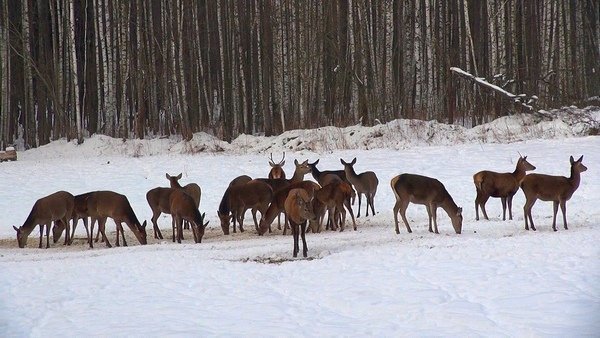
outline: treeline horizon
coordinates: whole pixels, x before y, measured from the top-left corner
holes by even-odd
[[[291,129],[305,129],[331,125],[341,127],[362,122],[365,126],[400,118],[431,120],[473,126],[513,112],[530,111],[507,97],[451,71],[454,66],[514,94],[521,95],[536,109],[547,109],[574,104],[584,104],[588,98],[600,95],[600,2],[592,0],[572,1],[534,0],[344,0],[290,0],[156,1],[80,0],[20,1],[0,0],[0,144],[2,148],[21,140],[26,150],[61,138],[78,139],[97,133],[125,139],[177,135],[189,140],[195,132],[204,131],[228,141],[243,133],[276,135]]]

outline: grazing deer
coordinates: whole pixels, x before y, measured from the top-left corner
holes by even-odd
[[[541,174],[532,174],[525,176],[521,183],[521,187],[525,195],[526,199],[524,207],[525,225],[525,229],[529,231],[528,220],[531,225],[531,230],[536,231],[533,220],[531,210],[537,199],[544,201],[553,201],[553,222],[552,227],[554,231],[557,231],[556,226],[556,218],[559,204],[562,212],[564,229],[568,229],[566,215],[566,203],[572,196],[579,186],[580,182],[580,174],[588,169],[582,162],[583,155],[576,161],[570,155],[571,173],[569,178],[562,176],[553,176]]]
[[[283,152],[283,156],[281,161],[279,163],[275,163],[272,157],[272,152],[270,155],[270,159],[269,163],[272,168],[271,169],[268,176],[269,179],[285,179],[286,177],[283,167],[285,164],[285,152]]]
[[[229,184],[223,196],[219,205],[219,209],[217,210],[217,214],[220,220],[221,226],[224,234],[229,236],[229,228],[232,217],[231,212],[229,201],[229,196],[231,187],[245,184],[253,179],[249,176],[245,175],[241,175],[233,179]],[[253,215],[255,215],[255,211],[253,209]],[[236,230],[234,226],[234,233]]]
[[[170,183],[170,188],[176,188],[183,189],[187,194],[191,196],[196,204],[196,208],[199,208],[201,197],[201,189],[199,185],[195,183],[190,183],[184,186],[180,186],[179,180],[182,176],[182,173],[176,176],[170,176],[167,172],[166,177]],[[189,222],[185,221],[185,229],[189,229]]]
[[[393,209],[396,233],[399,234],[398,219],[397,215],[399,211],[409,233],[412,232],[405,215],[409,203],[420,204],[425,205],[427,209],[429,222],[429,231],[439,234],[437,224],[437,208],[442,207],[446,212],[450,218],[454,229],[457,234],[461,234],[462,224],[462,208],[458,207],[442,183],[436,179],[424,176],[411,174],[402,174],[393,178],[390,183],[396,199],[396,203]],[[432,219],[434,227],[432,231]]]
[[[377,189],[379,181],[375,173],[371,171],[364,172],[357,175],[353,167],[356,162],[356,157],[349,163],[340,158],[340,160],[343,165],[346,176],[349,181],[354,187],[358,196],[359,205],[358,210],[357,217],[360,217],[361,201],[361,195],[364,194],[366,198],[366,216],[369,216],[369,204],[371,207],[372,215],[375,216],[374,203],[374,199]]]
[[[304,189],[308,193],[310,197],[314,196],[315,192],[321,188],[320,185],[311,181],[303,181],[294,183],[285,188],[280,190],[276,193],[274,195],[271,203],[266,211],[266,213],[262,215],[259,225],[258,235],[262,235],[269,229],[270,233],[270,227],[274,220],[281,212],[285,212],[285,201],[289,193],[293,189]],[[284,235],[286,234],[287,226],[284,229]]]
[[[180,243],[183,238],[183,231],[182,224],[184,220],[190,222],[195,244],[196,243],[200,243],[205,232],[205,229],[209,222],[204,223],[205,213],[200,214],[193,198],[181,189],[174,189],[173,193],[170,196],[170,209],[172,217],[173,241],[174,243],[176,239],[175,228],[177,228],[177,242]]]
[[[332,180],[315,193],[315,198],[319,200],[324,205],[327,210],[329,215],[328,220],[328,227],[330,224],[332,231],[339,227],[340,231],[343,231],[345,226],[346,209],[348,209],[353,222],[353,229],[357,230],[355,219],[350,203],[350,198],[352,194],[352,188],[349,183],[343,181],[338,178]],[[330,175],[336,178],[338,176]]]
[[[489,220],[488,216],[485,209],[485,205],[489,197],[500,197],[503,210],[503,221],[506,220],[506,209],[508,203],[509,220],[512,220],[512,200],[519,188],[521,182],[525,176],[527,171],[535,170],[537,168],[527,161],[527,156],[519,158],[514,172],[510,173],[501,173],[490,171],[481,171],[475,174],[473,178],[477,193],[475,201],[476,220],[479,220],[479,208],[480,206],[485,219]]]
[[[236,232],[236,222],[237,222],[241,233],[244,231],[243,226],[243,221],[246,210],[251,209],[255,209],[261,213],[261,216],[265,214],[273,197],[273,190],[268,184],[258,180],[253,180],[244,184],[230,187],[229,198],[229,204],[232,215],[234,232]],[[257,231],[259,224],[253,211],[254,224]]]
[[[93,234],[89,234],[88,221],[89,216],[88,211],[87,201],[91,193],[85,193],[78,195],[74,196],[74,206],[71,217],[72,221],[72,228],[70,236],[70,239],[67,243],[67,235],[65,238],[65,244],[71,245],[73,241],[76,228],[78,224],[79,219],[83,219],[83,223],[86,231],[86,233],[90,248],[93,248],[93,240],[92,242]],[[63,221],[57,220],[52,230],[53,234],[53,239],[54,243],[57,243],[66,227]]]
[[[44,226],[46,227],[46,248],[49,248],[49,232],[53,221],[59,220],[65,224],[67,231],[65,236],[68,237],[69,233],[69,225],[68,221],[71,216],[74,205],[74,199],[73,195],[65,191],[59,191],[39,199],[35,202],[28,216],[23,225],[18,228],[13,226],[17,236],[17,241],[20,248],[26,247],[28,236],[38,224],[40,229],[39,244],[39,248],[42,248],[42,242]]]
[[[301,236],[303,244],[303,257],[307,257],[308,248],[307,247],[305,236],[307,224],[307,220],[315,220],[315,215],[312,209],[312,200],[305,189],[291,189],[284,203],[284,208],[289,220],[291,227],[294,241],[293,252],[293,257],[297,257],[299,250],[299,235]]]
[[[91,193],[88,199],[88,214],[92,217],[92,221],[90,233],[93,234],[94,220],[98,220],[98,226],[107,247],[112,247],[105,233],[105,224],[108,217],[112,218],[116,225],[117,234],[116,241],[116,245],[119,246],[119,231],[123,240],[123,245],[127,246],[122,225],[124,221],[138,240],[143,245],[147,244],[146,225],[146,221],[141,225],[135,214],[126,196],[117,193],[112,191],[96,191]]]

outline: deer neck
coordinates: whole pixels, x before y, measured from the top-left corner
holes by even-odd
[[[512,174],[514,178],[515,178],[517,182],[521,182],[521,180],[525,177],[526,173],[526,172],[521,166],[517,165],[514,172]]]
[[[458,212],[458,207],[449,194],[447,194],[447,196],[443,202],[442,202],[441,206],[452,219]]]
[[[568,180],[570,183],[572,187],[573,191],[577,189],[579,187],[580,183],[580,177],[581,173],[576,170],[575,169],[573,165],[571,168],[571,174]]]
[[[289,182],[292,183],[300,182],[303,181],[304,177],[304,174],[300,173],[300,171],[296,169],[294,172],[294,174],[290,180]]]
[[[358,176],[354,170],[353,167],[347,166],[345,166],[344,171],[349,182],[350,180],[353,185],[354,185],[354,181],[358,178]]]
[[[171,188],[177,188],[182,189],[183,187],[178,183],[180,182],[174,181],[171,180],[170,182],[171,184]]]

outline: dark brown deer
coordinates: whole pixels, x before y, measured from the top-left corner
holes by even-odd
[[[243,221],[246,210],[251,209],[255,209],[261,213],[261,216],[265,214],[267,209],[273,198],[273,190],[268,184],[257,180],[253,180],[244,184],[230,187],[229,198],[229,204],[232,215],[234,232],[236,227],[236,221],[239,227],[241,233],[244,231],[243,226]],[[255,227],[258,231],[259,224],[253,212]]]
[[[222,230],[225,235],[229,235],[229,230],[231,219],[232,219],[231,210],[229,202],[229,198],[231,187],[245,184],[253,179],[249,176],[245,175],[241,175],[233,179],[229,184],[223,196],[219,205],[219,209],[217,210],[217,214],[220,220]],[[255,211],[253,209],[253,217],[255,215]],[[234,226],[234,233],[236,230]]]
[[[506,209],[508,204],[509,220],[512,220],[512,200],[519,188],[521,182],[525,176],[527,171],[535,170],[537,168],[527,161],[527,156],[519,158],[514,172],[510,173],[501,173],[490,171],[481,171],[475,174],[473,178],[477,193],[475,201],[476,220],[479,220],[479,208],[480,206],[485,219],[489,220],[488,216],[485,209],[485,205],[489,197],[500,197],[503,210],[503,220],[506,220]]]
[[[446,212],[450,218],[454,229],[457,234],[461,234],[463,217],[462,216],[462,208],[458,207],[442,183],[436,179],[424,176],[411,174],[402,174],[393,178],[390,183],[396,199],[395,207],[393,208],[396,234],[399,234],[398,217],[399,211],[409,233],[412,232],[405,215],[409,203],[420,204],[425,205],[427,209],[429,222],[429,231],[439,234],[437,224],[437,208],[442,207]],[[432,228],[432,221],[433,219],[434,231]]]
[[[172,188],[158,187],[152,189],[147,192],[146,197],[148,203],[152,211],[152,216],[151,221],[153,225],[154,238],[159,239],[163,239],[163,236],[158,225],[158,220],[161,213],[171,214],[170,205],[170,200],[171,194],[178,188]]]
[[[326,208],[329,214],[328,223],[333,231],[339,228],[342,232],[345,226],[345,222],[346,208],[351,216],[353,224],[353,229],[357,230],[355,219],[350,203],[350,198],[352,194],[352,188],[349,183],[343,181],[338,179],[339,180],[332,180],[315,193],[315,198],[319,200]]]
[[[347,178],[344,170],[331,170],[321,171],[315,166],[319,163],[319,159],[312,163],[308,163],[309,168],[310,167],[313,178],[322,186],[326,185],[322,180],[328,175],[333,175],[338,176],[341,180],[346,182],[351,185],[350,180],[349,182]],[[356,195],[353,188],[351,203],[353,204],[355,199]]]
[[[285,201],[289,193],[293,189],[302,189],[306,190],[310,197],[314,196],[315,192],[321,188],[320,185],[311,181],[300,181],[292,184],[274,194],[273,198],[265,214],[262,215],[259,225],[258,235],[263,235],[268,230],[270,232],[270,227],[274,220],[280,213],[285,212]],[[286,234],[287,226],[284,229],[284,235]]]
[[[284,208],[289,220],[291,227],[294,241],[293,252],[293,257],[297,257],[299,250],[299,235],[301,236],[303,244],[303,257],[307,257],[308,250],[305,235],[308,220],[315,220],[315,215],[312,209],[312,201],[305,189],[292,189],[289,193],[284,204]]]
[[[525,195],[526,201],[524,207],[525,229],[529,231],[528,219],[532,230],[536,230],[533,220],[531,210],[537,199],[544,201],[553,201],[553,222],[552,227],[554,231],[557,231],[556,226],[556,218],[559,204],[562,212],[564,229],[568,229],[567,225],[566,210],[566,203],[578,188],[580,184],[580,174],[588,169],[582,162],[583,154],[576,162],[572,156],[570,156],[571,171],[570,177],[558,176],[553,176],[541,174],[532,174],[525,176],[521,183],[521,187]]]
[[[196,206],[195,201],[189,194],[180,189],[174,189],[173,193],[170,196],[170,209],[172,217],[173,238],[173,242],[176,242],[176,237],[179,244],[183,238],[183,229],[182,224],[184,220],[190,222],[195,243],[200,243],[205,232],[206,227],[209,222],[204,223],[205,213],[201,214]],[[176,228],[177,230],[177,236],[176,235]]]
[[[59,220],[66,225],[67,231],[65,236],[68,237],[69,233],[69,225],[68,221],[71,217],[74,205],[74,199],[73,195],[65,191],[60,191],[41,198],[36,201],[23,225],[18,228],[13,226],[16,232],[18,245],[21,249],[26,246],[28,237],[35,227],[39,225],[40,230],[39,243],[39,248],[42,248],[42,242],[44,227],[46,227],[46,248],[49,248],[49,234],[52,222]]]
[[[131,206],[126,196],[117,193],[112,191],[96,191],[91,193],[88,199],[88,213],[92,219],[90,231],[93,235],[94,220],[98,220],[98,226],[107,247],[112,247],[105,233],[105,224],[108,217],[112,218],[116,225],[117,234],[116,241],[116,245],[119,246],[119,234],[120,232],[123,240],[123,245],[127,247],[127,244],[121,223],[125,222],[135,236],[142,245],[147,244],[146,227],[146,221],[141,225]]]
[[[269,163],[271,167],[271,169],[269,173],[268,178],[273,179],[285,179],[286,175],[283,169],[283,167],[285,164],[285,152],[283,152],[283,155],[282,160],[277,163],[274,162],[272,155],[272,152],[270,155],[270,159]]]
[[[79,219],[83,219],[83,223],[85,228],[90,248],[93,248],[93,240],[92,242],[93,234],[89,234],[88,219],[89,216],[88,211],[87,201],[91,193],[85,193],[78,195],[74,196],[74,206],[71,217],[72,221],[72,228],[70,236],[70,239],[67,243],[67,235],[65,238],[65,244],[71,245],[73,241],[76,228],[78,224]],[[57,220],[52,230],[53,234],[53,239],[54,243],[57,243],[66,227],[63,221]]]
[[[170,183],[170,188],[176,188],[183,189],[187,194],[191,196],[196,204],[196,208],[199,208],[201,197],[201,189],[199,185],[195,183],[190,183],[182,187],[178,181],[182,178],[182,173],[176,176],[170,176],[167,172],[166,177]],[[185,221],[185,229],[189,229],[189,222]]]
[[[357,175],[353,167],[356,162],[356,157],[350,163],[346,162],[343,159],[339,159],[344,166],[344,170],[347,178],[353,186],[358,196],[359,203],[357,217],[360,217],[361,201],[361,195],[364,194],[366,198],[366,216],[369,216],[369,206],[371,207],[372,215],[375,216],[374,203],[374,198],[377,191],[378,183],[378,179],[375,173],[371,171],[364,172]]]

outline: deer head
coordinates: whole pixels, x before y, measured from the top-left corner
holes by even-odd
[[[462,228],[463,217],[462,214],[462,207],[459,207],[455,215],[451,215],[451,221],[454,229],[457,234],[461,234]]]
[[[285,152],[283,152],[283,156],[281,160],[277,163],[273,160],[272,153],[270,155],[269,165],[272,167],[268,177],[271,179],[285,179],[286,177],[283,167],[285,164]]]
[[[574,156],[570,156],[570,162],[573,170],[579,173],[586,171],[588,169],[582,162],[583,158],[583,154],[576,162],[573,157]]]
[[[531,171],[536,169],[537,168],[527,161],[527,156],[523,156],[525,157],[520,157],[517,163],[517,168],[521,168],[524,171]]]
[[[27,240],[27,236],[24,236],[24,234],[22,230],[22,227],[16,228],[18,227],[14,226],[13,227],[17,234],[16,234],[19,247],[20,248],[24,248],[26,244]]]
[[[217,214],[220,220],[222,229],[224,234],[225,235],[229,235],[229,230],[231,221],[233,217],[233,215],[228,213],[222,213],[218,210],[217,209]]]
[[[201,241],[205,233],[206,228],[210,221],[204,222],[205,217],[205,213],[201,213],[199,223],[195,224],[195,227],[193,227],[193,231],[195,231],[195,235],[196,243],[201,243]]]

